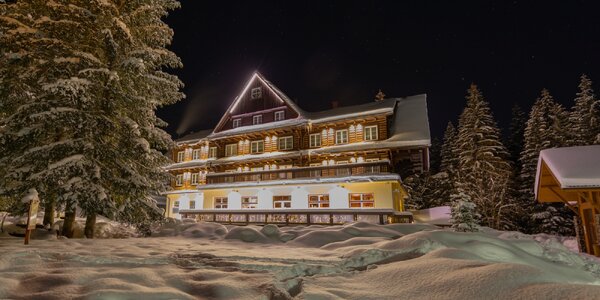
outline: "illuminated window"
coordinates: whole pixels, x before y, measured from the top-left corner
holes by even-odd
[[[278,139],[278,142],[279,150],[289,150],[293,148],[293,138],[292,136],[288,136],[286,137],[282,137]]]
[[[260,99],[262,96],[262,88],[260,87],[256,87],[258,88],[253,88],[251,91],[251,99]]]
[[[253,125],[263,124],[262,123],[262,115],[257,115],[253,116]]]
[[[209,158],[216,158],[217,156],[217,147],[210,147],[209,150]]]
[[[378,130],[377,125],[373,125],[375,126],[366,126],[364,129],[364,140],[370,141],[368,140],[378,140]]]
[[[350,208],[373,208],[374,206],[374,197],[373,193],[351,193],[352,194],[349,194]]]
[[[346,129],[342,130],[338,130],[336,131],[335,142],[337,144],[344,144],[348,143],[348,130]]]
[[[177,162],[182,162],[184,161],[185,153],[184,151],[179,151],[177,154]]]
[[[308,196],[309,208],[328,208],[329,206],[329,195],[327,194],[313,194],[315,195],[310,195]]]
[[[233,128],[236,128],[241,126],[241,121],[243,120],[239,119],[234,119],[233,122]]]
[[[310,143],[310,147],[313,148],[320,147],[321,145],[321,134],[319,133],[315,133],[317,134],[310,134],[310,139],[309,137]]]
[[[285,111],[278,111],[274,113],[274,119],[275,121],[279,121],[284,120],[285,116]]]
[[[192,199],[189,203],[189,209],[195,209],[195,201],[193,200]]]
[[[180,204],[180,202],[179,201],[175,201],[174,203],[174,207],[179,208]]]
[[[198,184],[199,174],[200,173],[192,173],[191,176],[191,183],[192,185],[196,185]]]
[[[244,209],[250,209],[257,208],[258,204],[258,200],[256,196],[243,196],[241,200],[241,208]]]
[[[200,149],[194,149],[192,152],[192,158],[193,160],[197,160],[200,159]]]
[[[291,197],[290,195],[286,195],[284,196],[273,196],[273,207],[276,208],[291,208]]]
[[[238,154],[238,147],[237,143],[233,144],[227,144],[225,150],[225,155],[226,157],[235,156]]]
[[[228,208],[228,198],[226,197],[215,197],[214,200],[214,208],[217,209],[224,209]]]
[[[252,141],[251,144],[251,152],[252,154],[263,153],[264,151],[264,141],[260,140],[258,141]]]
[[[180,175],[176,175],[176,183],[175,181],[176,186],[182,186],[183,184],[183,174],[178,174]]]

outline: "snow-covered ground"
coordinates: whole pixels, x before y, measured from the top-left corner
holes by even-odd
[[[501,232],[487,229],[479,233],[459,233],[424,224],[405,224],[377,225],[358,223],[343,226],[277,227],[272,225],[239,227],[209,223],[173,222],[166,225],[151,238],[101,239],[57,239],[49,233],[44,240],[34,239],[29,246],[23,246],[21,239],[0,237],[0,298],[55,299],[75,298],[100,299],[354,299],[598,299],[600,295],[600,261],[593,257],[579,254],[567,248],[574,245],[572,240],[542,235],[532,236],[511,232]]]

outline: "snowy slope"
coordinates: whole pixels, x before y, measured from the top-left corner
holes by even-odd
[[[570,251],[557,240],[538,238],[522,234],[488,230],[478,233],[458,233],[425,224],[404,224],[376,225],[359,223],[343,226],[276,227],[271,225],[240,227],[216,224],[173,221],[161,228],[154,238],[76,240],[33,240],[30,246],[24,247],[19,239],[0,238],[0,298],[38,298],[53,299],[79,297],[90,299],[285,299],[596,299],[600,293],[600,262],[595,258]]]

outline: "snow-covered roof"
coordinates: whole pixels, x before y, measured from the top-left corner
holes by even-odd
[[[207,130],[203,130],[196,132],[191,133],[175,140],[176,144],[177,143],[196,142],[206,138],[207,137],[213,132],[213,129],[205,129]]]
[[[332,177],[322,178],[312,178],[290,179],[281,180],[259,181],[238,182],[230,183],[209,184],[198,186],[199,191],[200,190],[231,188],[235,188],[251,186],[261,186],[284,185],[297,185],[314,184],[337,183],[362,182],[391,181],[395,180],[400,181],[400,176],[397,174],[382,173],[382,174],[365,175],[355,176]]]
[[[249,154],[218,158],[219,159],[210,159],[194,160],[172,164],[165,169],[170,170],[175,170],[188,168],[202,166],[209,164],[223,164],[232,162],[245,161],[261,160],[269,158],[277,159],[298,156],[300,155],[301,151],[278,151],[274,152],[266,152],[258,154]]]
[[[391,98],[379,102],[375,101],[363,104],[336,108],[317,112],[305,112],[306,117],[312,124],[334,121],[359,117],[377,114],[393,114],[397,99]]]
[[[210,134],[207,138],[212,139],[220,138],[246,133],[259,132],[267,129],[271,129],[302,125],[307,124],[307,120],[297,117],[299,118],[290,119],[279,121],[265,123],[254,125],[247,126],[243,126],[214,133]]]
[[[594,145],[590,146],[583,146],[547,149],[541,151],[538,162],[538,168],[536,178],[535,191],[537,196],[541,173],[542,161],[548,167],[560,185],[562,189],[600,188],[600,145]]]

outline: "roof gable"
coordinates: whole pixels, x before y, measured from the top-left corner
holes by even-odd
[[[288,97],[270,82],[265,79],[260,73],[255,72],[245,86],[241,93],[237,96],[224,114],[214,130],[215,133],[233,128],[232,123],[234,118],[240,119],[243,125],[247,125],[252,124],[252,115],[263,115],[262,119],[267,122],[274,121],[268,117],[271,117],[275,111],[284,111],[285,119],[304,118],[304,112]]]

